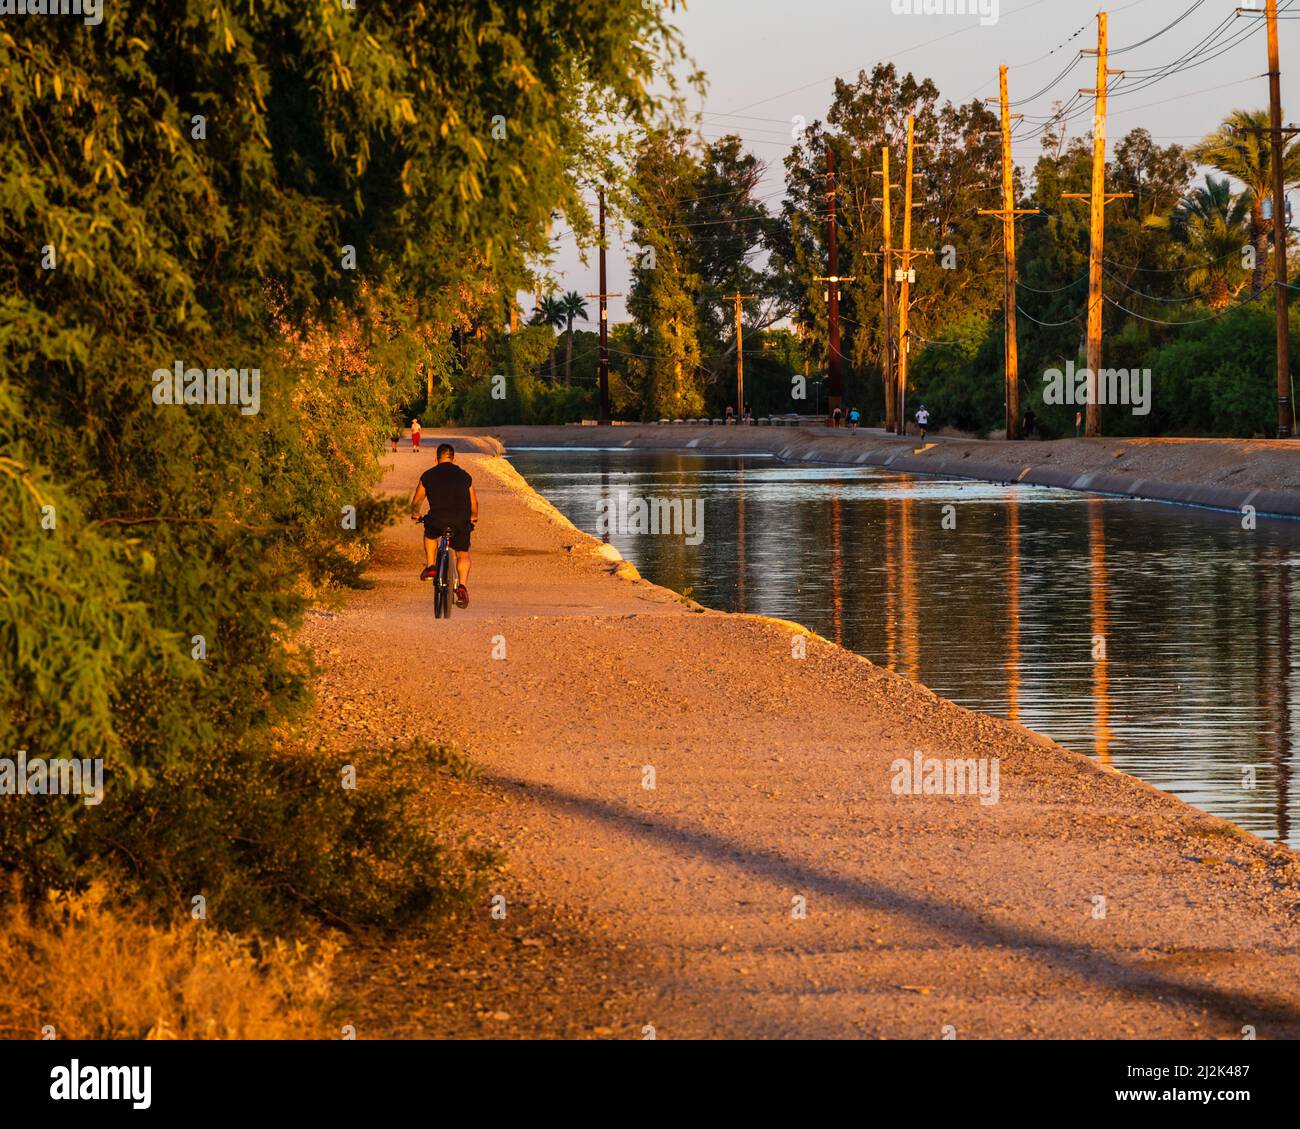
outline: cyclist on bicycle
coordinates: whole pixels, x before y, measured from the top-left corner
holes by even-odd
[[[436,449],[436,464],[422,473],[411,499],[411,520],[420,520],[419,507],[422,500],[428,500],[428,511],[424,516],[424,546],[427,565],[420,574],[420,581],[432,580],[435,575],[437,545],[444,529],[451,529],[450,547],[456,554],[458,581],[455,596],[457,607],[468,607],[469,598],[467,584],[471,568],[470,535],[478,519],[478,499],[469,474],[455,465],[455,452],[451,444],[443,442]]]

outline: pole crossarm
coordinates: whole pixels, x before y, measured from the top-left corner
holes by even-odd
[[[1117,200],[1128,199],[1133,199],[1133,193],[1103,193],[1103,202],[1106,204]],[[1093,197],[1091,193],[1065,193],[1060,198],[1065,199],[1092,200]]]

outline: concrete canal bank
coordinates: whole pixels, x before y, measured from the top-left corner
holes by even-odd
[[[872,430],[850,435],[846,429],[770,427],[722,427],[691,425],[633,425],[612,427],[513,427],[471,430],[465,433],[497,437],[505,446],[618,447],[647,450],[691,449],[702,452],[763,453],[791,461],[878,467],[894,471],[1036,485],[1239,511],[1249,506],[1259,515],[1300,518],[1300,444],[1275,441],[1106,439],[1020,442],[938,439],[924,447],[917,438],[905,440]]]

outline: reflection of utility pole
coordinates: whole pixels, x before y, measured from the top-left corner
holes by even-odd
[[[743,295],[738,291],[734,296],[724,296],[724,300],[735,302],[736,339],[737,357],[737,389],[738,393],[736,417],[738,423],[744,423],[744,381],[743,350],[742,301],[756,299],[757,295]]]
[[[1009,113],[1007,78],[1008,68],[1000,67],[1000,94],[1003,202],[1001,210],[981,210],[978,214],[1001,217],[1003,224],[1004,250],[1004,367],[1006,432],[1008,439],[1021,439],[1019,388],[1017,324],[1017,278],[1015,221],[1019,216],[1040,214],[1037,209],[1017,210],[1015,206],[1014,181],[1014,167],[1012,163],[1011,120],[1023,117]]]
[[[621,297],[622,294],[607,294],[606,237],[606,221],[605,194],[603,187],[599,190],[599,219],[600,233],[599,256],[599,294],[587,294],[587,298],[599,298],[599,424],[608,425],[612,422],[609,393],[608,313],[607,300],[612,297]]]
[[[1100,375],[1101,369],[1104,302],[1103,287],[1104,226],[1106,205],[1113,200],[1131,198],[1131,194],[1106,194],[1105,189],[1105,161],[1108,76],[1124,72],[1107,70],[1108,38],[1108,15],[1103,11],[1098,14],[1099,34],[1097,54],[1097,87],[1093,90],[1084,89],[1079,92],[1095,94],[1094,147],[1091,193],[1087,194],[1062,194],[1064,199],[1090,199],[1090,275],[1087,348],[1088,386],[1085,435],[1092,437],[1101,435]],[[1085,55],[1093,52],[1082,50]]]

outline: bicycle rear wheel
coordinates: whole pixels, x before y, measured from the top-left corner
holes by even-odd
[[[434,590],[435,606],[435,618],[449,618],[453,602],[454,582],[452,578],[454,571],[454,559],[445,537],[438,549],[435,565]]]

